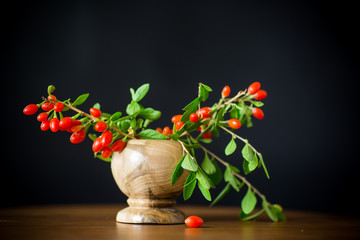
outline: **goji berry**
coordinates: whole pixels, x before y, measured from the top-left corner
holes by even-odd
[[[264,114],[262,110],[259,108],[253,108],[252,111],[254,117],[260,120],[264,118]]]
[[[191,113],[189,117],[189,120],[194,123],[198,121],[198,119],[199,119],[197,114],[195,113]]]
[[[95,117],[97,118],[101,116],[102,113],[99,109],[95,108],[90,108],[90,114]]]
[[[53,132],[57,132],[59,129],[60,128],[59,123],[59,119],[57,118],[52,118],[50,121],[50,130]]]
[[[125,146],[125,142],[124,141],[120,139],[120,140],[115,141],[111,147],[111,149],[113,152],[117,152],[123,150]]]
[[[252,95],[254,94],[260,89],[261,85],[259,82],[255,82],[251,84],[248,88],[248,92]]]
[[[103,146],[101,142],[101,138],[96,138],[93,143],[92,148],[93,152],[100,152],[98,151],[102,150]]]
[[[64,129],[65,130],[71,127],[72,127],[73,121],[74,120],[70,117],[64,117],[64,118],[60,120],[59,124],[60,128]]]
[[[64,104],[60,102],[59,102],[55,104],[54,107],[54,111],[59,112],[63,111],[64,107]]]
[[[108,131],[104,131],[101,136],[101,142],[104,147],[109,145],[111,143],[113,135],[111,131],[107,130]]]
[[[48,111],[52,110],[54,106],[54,104],[49,102],[45,102],[47,103],[43,103],[41,106],[42,109],[47,112]]]
[[[185,223],[188,227],[195,228],[202,226],[203,222],[204,222],[203,219],[197,216],[189,216],[189,217],[185,219]]]
[[[48,97],[48,101],[56,101],[57,100],[56,96],[52,95],[49,95]]]
[[[160,133],[164,132],[163,131],[162,128],[159,127],[155,130],[158,131]]]
[[[211,112],[211,108],[209,107],[204,107],[202,108],[196,112],[199,118],[201,119],[205,119],[211,117],[210,110]]]
[[[70,137],[70,139],[71,143],[76,144],[80,143],[84,140],[86,136],[86,132],[82,129],[82,130],[74,132]]]
[[[35,104],[31,104],[27,105],[23,110],[23,113],[26,115],[31,115],[35,114],[38,110],[39,107]]]
[[[107,147],[103,147],[102,151],[101,156],[106,159],[107,158],[109,158],[111,156],[112,152],[111,148]]]
[[[170,128],[167,126],[163,128],[163,130],[162,134],[167,135],[170,133]]]
[[[203,134],[203,138],[207,139],[211,139],[212,137],[212,133],[209,131],[207,131],[207,132]]]
[[[224,97],[228,97],[230,95],[231,89],[229,86],[225,86],[222,91],[222,95],[223,99]]]
[[[45,120],[41,123],[40,128],[42,131],[47,131],[50,127],[50,121],[47,119]]]
[[[259,90],[255,95],[254,93],[254,98],[257,100],[262,100],[266,98],[267,96],[267,92],[264,90]]]
[[[241,126],[241,122],[237,119],[230,119],[228,123],[229,126],[234,129],[239,129]]]
[[[179,130],[183,127],[184,123],[185,122],[176,122],[175,125],[175,129],[178,130]]]
[[[96,122],[95,129],[96,131],[101,132],[105,131],[107,127],[107,124],[105,122],[101,121],[97,123]]]
[[[45,121],[48,117],[48,114],[45,112],[40,113],[37,117],[37,119],[40,123],[41,122]]]
[[[172,117],[171,122],[175,124],[181,120],[182,116],[183,115],[176,115]]]

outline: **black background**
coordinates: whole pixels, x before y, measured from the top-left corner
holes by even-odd
[[[79,2],[49,1],[48,3],[16,2],[2,8],[2,30],[1,55],[3,147],[1,162],[1,207],[35,204],[82,203],[124,203],[126,198],[118,189],[113,180],[109,164],[93,158],[90,139],[79,145],[70,144],[68,133],[41,132],[35,116],[27,117],[21,111],[27,104],[40,102],[49,84],[56,85],[55,95],[61,99],[74,98],[83,93],[90,93],[89,101],[80,108],[87,110],[96,102],[101,102],[103,112],[124,111],[130,99],[129,87],[137,88],[144,83],[151,83],[150,91],[141,104],[163,111],[162,118],[149,126],[154,127],[169,125],[172,116],[181,113],[181,109],[196,96],[198,83],[202,82],[212,87],[213,91],[208,103],[216,101],[225,85],[231,86],[233,92],[244,89],[252,82],[259,81],[268,93],[264,108],[265,117],[262,121],[254,120],[254,128],[241,128],[238,133],[249,140],[263,155],[271,176],[269,181],[261,169],[247,176],[271,203],[280,203],[284,208],[323,211],[354,215],[359,215],[357,194],[359,169],[357,145],[357,82],[359,75],[358,17],[355,6],[345,2],[335,3],[312,1],[257,2],[251,1],[183,1],[153,2],[117,1],[104,3],[87,1]],[[223,150],[230,137],[222,133],[222,139],[215,142],[210,148],[224,158]],[[243,189],[241,193],[234,193],[223,200],[222,205],[239,205],[244,193]],[[178,202],[186,204],[208,204],[198,191],[186,203],[179,197]],[[228,161],[241,167],[241,154],[239,150]],[[214,196],[221,188],[212,191]]]

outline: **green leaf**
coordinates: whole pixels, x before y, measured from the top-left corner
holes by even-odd
[[[249,146],[248,142],[246,140],[246,143],[242,150],[242,155],[246,161],[250,162],[253,161],[253,156],[254,152],[253,151]]]
[[[198,98],[195,99],[182,109],[185,111],[194,112],[195,112],[197,108],[200,103],[201,100]]]
[[[243,162],[243,168],[244,172],[246,175],[250,173],[251,172],[249,168],[249,161],[248,163],[245,159]]]
[[[253,157],[251,162],[248,162],[248,166],[250,171],[252,171],[256,169],[258,165],[258,158],[256,152],[255,154],[254,152]]]
[[[163,140],[167,140],[168,138],[168,136],[162,135],[164,134],[158,132],[158,131],[151,129],[146,129],[142,131],[138,134],[140,138],[144,139],[148,139]]]
[[[231,189],[231,184],[229,183],[228,182],[224,188],[215,199],[211,204],[210,206],[212,206],[219,202],[223,197],[227,195],[227,194]]]
[[[262,204],[262,206],[265,211],[269,217],[272,221],[276,222],[278,221],[278,217],[274,211],[274,210],[269,208],[268,203],[265,197],[263,197]]]
[[[261,209],[261,210],[251,215],[248,215],[242,212],[241,211],[240,217],[243,221],[247,221],[252,219],[258,216],[265,211],[263,210],[265,209]]]
[[[117,112],[115,113],[112,115],[111,115],[110,119],[111,121],[115,121],[119,119],[121,119],[119,118],[123,115],[122,114],[121,112]]]
[[[91,140],[95,141],[97,139],[97,135],[95,134],[89,133],[88,136]]]
[[[268,171],[266,167],[263,159],[262,154],[259,153],[260,160],[259,160],[261,164],[268,179],[270,179],[270,177]]]
[[[204,102],[205,101],[206,101],[209,95],[209,92],[213,90],[212,89],[204,84],[200,83],[199,96],[200,100]]]
[[[197,181],[196,177],[196,173],[195,172],[191,172],[188,176],[185,182],[183,190],[183,196],[184,200],[186,200],[190,198],[193,193],[194,190],[196,186]]]
[[[83,94],[78,97],[72,104],[73,106],[77,106],[83,104],[87,99],[89,95],[89,93],[85,93],[87,94]]]
[[[54,85],[49,85],[47,91],[49,96],[50,95],[51,95],[52,92],[56,90],[54,89],[56,89]]]
[[[205,174],[201,168],[198,168],[198,171],[196,171],[196,177],[201,184],[207,189],[211,188],[215,188],[215,186],[206,174],[206,172]]]
[[[138,102],[143,99],[149,90],[150,85],[147,83],[148,84],[144,84],[138,88],[134,93],[134,89],[130,90],[132,96],[132,100],[136,102]]]
[[[186,154],[186,156],[185,156],[183,161],[181,165],[184,169],[188,169],[187,170],[196,172],[198,169],[198,165],[195,161],[195,160],[190,157],[190,154]]]
[[[282,211],[277,208],[276,208],[273,204],[271,208],[272,210],[280,220],[285,221],[287,220],[285,216]]]
[[[252,101],[253,104],[257,107],[261,107],[265,104],[263,102],[259,101]]]
[[[127,114],[130,115],[134,115],[139,113],[141,109],[139,104],[136,101],[132,100],[130,104],[128,104],[126,111]]]
[[[100,111],[100,106],[101,108],[100,103],[95,103],[93,106],[93,108],[99,109]]]
[[[216,168],[214,164],[210,159],[208,156],[208,155],[205,151],[205,155],[203,160],[201,164],[201,168],[205,171],[205,173],[210,175],[215,173],[216,172]]]
[[[183,173],[184,169],[181,166],[182,163],[184,159],[184,155],[177,165],[173,173],[172,178],[171,185],[174,185],[179,178],[180,178]]]
[[[240,186],[239,188],[240,183],[236,178],[231,171],[231,169],[228,165],[224,173],[224,181],[230,183],[234,189],[238,192],[240,191]]]
[[[202,194],[205,198],[206,199],[209,201],[211,201],[211,195],[209,189],[208,189],[204,186],[203,185],[199,180],[198,182],[198,187],[200,190]]]
[[[251,213],[254,209],[256,205],[257,201],[257,199],[254,193],[249,186],[247,193],[246,194],[242,200],[241,204],[242,210],[245,214],[247,214]]]
[[[100,155],[96,155],[97,158],[106,162],[111,162],[111,157],[108,158],[104,158]]]
[[[211,161],[214,165],[216,169],[215,173],[210,175],[209,176],[210,180],[215,184],[217,185],[221,182],[223,177],[223,173],[222,171],[216,162],[217,161],[212,160]]]
[[[210,87],[202,83],[201,82],[201,86],[204,88],[209,92],[213,91],[212,90]]]
[[[227,156],[230,155],[236,150],[237,146],[234,138],[232,137],[230,141],[226,147],[225,149],[225,153]]]
[[[140,111],[139,116],[145,119],[154,120],[156,120],[160,118],[161,116],[161,112],[157,110],[155,110],[152,108],[145,108]]]

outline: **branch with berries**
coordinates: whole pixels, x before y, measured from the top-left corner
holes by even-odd
[[[263,155],[251,145],[248,140],[240,136],[235,132],[243,126],[253,127],[252,117],[260,120],[264,118],[264,114],[261,108],[264,105],[262,101],[267,97],[267,92],[262,89],[259,82],[254,82],[245,90],[238,92],[230,98],[231,90],[228,85],[223,88],[219,101],[210,106],[201,106],[207,99],[212,89],[203,83],[199,84],[197,97],[183,108],[183,113],[176,115],[171,119],[172,127],[168,127],[153,129],[148,127],[150,123],[160,118],[161,112],[152,108],[143,106],[139,103],[146,95],[149,90],[149,84],[145,84],[136,89],[130,89],[131,101],[126,107],[125,114],[118,112],[111,114],[102,112],[99,103],[94,104],[86,113],[77,107],[86,101],[90,94],[82,94],[74,101],[68,100],[60,100],[53,94],[55,87],[50,85],[47,92],[48,96],[42,98],[42,102],[26,106],[23,111],[25,115],[34,115],[40,108],[44,111],[37,116],[42,131],[67,131],[71,133],[70,142],[77,144],[83,142],[87,135],[93,141],[92,148],[95,157],[107,162],[111,161],[112,153],[122,151],[126,146],[126,142],[130,139],[148,139],[178,141],[183,149],[183,155],[173,174],[171,184],[174,184],[183,173],[185,169],[190,171],[183,188],[183,196],[185,200],[190,199],[197,185],[204,198],[211,202],[211,207],[217,203],[233,189],[238,193],[245,185],[247,189],[241,203],[241,209],[240,218],[244,220],[250,220],[265,212],[272,221],[285,220],[281,206],[277,204],[271,204],[261,192],[256,188],[241,173],[240,168],[224,160],[207,148],[204,144],[211,144],[213,137],[219,137],[221,132],[225,133],[230,139],[224,151],[226,156],[234,154],[238,147],[238,140],[244,144],[241,150],[241,169],[246,176],[260,167],[264,170],[265,175],[269,178],[269,174],[264,162]],[[225,188],[213,199],[210,191],[223,181],[227,182]],[[261,201],[260,210],[254,212],[259,198]],[[70,116],[63,116],[70,110],[76,114]],[[202,160],[200,164],[198,152],[202,152]]]

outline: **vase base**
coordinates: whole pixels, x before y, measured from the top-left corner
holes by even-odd
[[[116,222],[127,223],[150,224],[183,224],[185,219],[185,214],[181,211],[173,207],[163,208],[139,207],[130,207],[132,206],[126,208],[119,211],[116,218]]]

